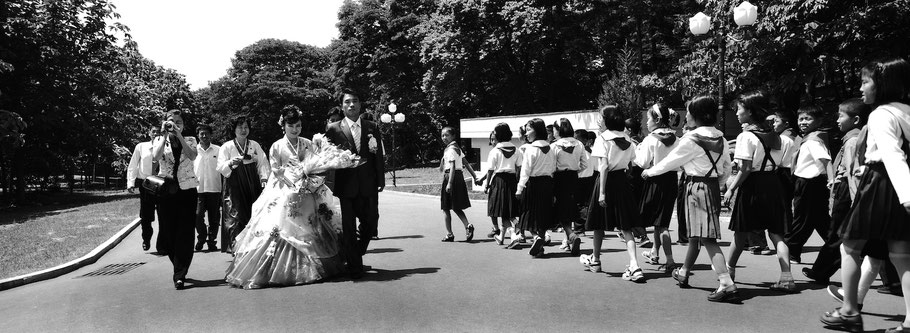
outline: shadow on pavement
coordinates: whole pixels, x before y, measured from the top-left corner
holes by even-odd
[[[227,282],[223,279],[211,280],[198,280],[189,278],[185,280],[188,284],[187,283],[186,289],[198,288],[213,287],[226,286]]]
[[[382,237],[381,236],[379,240],[400,239],[411,239],[424,238],[424,236],[422,235],[403,235],[401,236]]]
[[[371,268],[365,273],[360,281],[375,281],[379,282],[386,281],[392,281],[399,280],[405,277],[418,274],[430,274],[438,272],[440,268],[434,267],[425,267],[423,268],[419,268],[396,270],[382,270],[384,269]]]
[[[370,254],[391,253],[403,252],[403,250],[399,248],[375,248],[367,251],[366,253]]]

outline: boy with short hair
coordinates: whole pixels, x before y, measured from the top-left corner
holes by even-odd
[[[822,237],[826,237],[830,228],[830,216],[828,211],[829,185],[834,183],[834,172],[829,151],[828,133],[820,128],[826,113],[818,106],[807,106],[799,109],[798,114],[798,124],[803,135],[803,140],[799,147],[794,164],[794,188],[793,201],[794,217],[785,238],[790,251],[790,263],[800,263],[802,250],[804,245],[814,230]]]

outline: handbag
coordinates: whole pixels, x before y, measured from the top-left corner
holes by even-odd
[[[176,194],[178,190],[178,185],[173,179],[160,177],[161,176],[148,176],[141,184],[142,188],[149,193],[157,197],[162,197],[164,196]]]
[[[148,176],[142,183],[142,188],[152,195],[159,197],[163,197],[176,194],[179,190],[179,185],[176,180],[177,178],[177,173],[180,163],[179,152],[179,148],[176,154],[175,162],[173,166],[172,178],[166,178],[154,175]]]

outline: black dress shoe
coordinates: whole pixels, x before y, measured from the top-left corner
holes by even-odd
[[[197,253],[198,252],[202,250],[205,243],[203,242],[197,242],[194,249]]]
[[[142,243],[142,247],[143,251],[147,251],[151,248],[150,247],[149,241],[143,241]]]
[[[206,249],[210,252],[214,252],[218,251],[218,249],[215,243],[209,243],[208,245],[208,249]]]
[[[183,290],[184,288],[184,282],[182,279],[178,279],[180,280],[175,281],[174,285],[176,290]]]
[[[713,302],[735,302],[739,300],[738,291],[737,289],[728,290],[724,289],[722,290],[713,292],[708,295],[707,300]]]

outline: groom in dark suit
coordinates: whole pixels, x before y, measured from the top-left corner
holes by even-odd
[[[347,149],[360,156],[366,163],[356,168],[336,170],[334,178],[334,195],[339,198],[342,212],[342,245],[347,265],[348,272],[352,278],[360,278],[363,271],[362,257],[366,252],[371,238],[377,234],[378,210],[378,193],[385,188],[383,151],[381,133],[376,123],[361,118],[361,102],[358,94],[350,91],[343,91],[341,105],[344,118],[328,125],[326,133],[327,140],[343,149]],[[358,241],[355,231],[357,218],[360,220]]]

